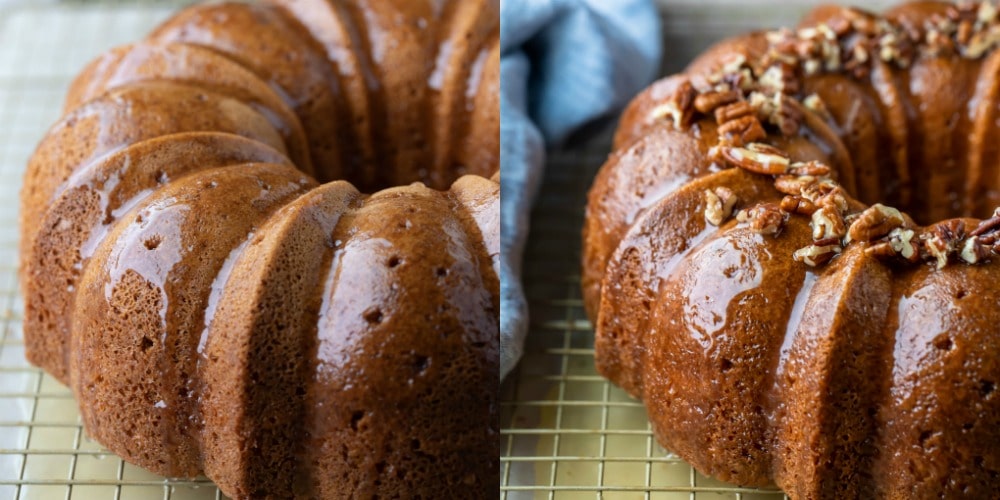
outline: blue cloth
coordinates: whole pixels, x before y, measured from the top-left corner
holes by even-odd
[[[652,0],[501,0],[501,11],[501,377],[505,377],[520,358],[527,329],[527,307],[520,281],[522,253],[529,228],[529,212],[541,180],[546,147],[558,146],[569,134],[597,118],[610,115],[619,109],[655,75],[660,57],[661,36],[658,15]]]

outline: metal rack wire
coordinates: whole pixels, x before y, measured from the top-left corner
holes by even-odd
[[[178,2],[168,3],[117,4],[99,3],[30,4],[6,5],[0,2],[0,124],[0,220],[0,499],[112,499],[159,498],[177,500],[223,498],[214,485],[206,479],[177,481],[156,476],[126,463],[88,438],[83,431],[71,391],[24,360],[21,321],[24,307],[17,291],[17,196],[25,163],[46,128],[57,119],[68,83],[87,61],[110,47],[140,38],[177,7]]]

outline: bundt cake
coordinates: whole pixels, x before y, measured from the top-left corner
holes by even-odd
[[[856,8],[817,7],[797,29],[754,33],[721,42],[692,62],[685,73],[660,80],[636,97],[623,114],[611,154],[590,190],[585,224],[582,279],[585,306],[595,325],[596,368],[644,403],[656,438],[702,473],[743,485],[777,484],[792,498],[1000,498],[1000,299],[1000,157],[1000,19],[993,3],[906,3],[879,16]]]
[[[62,119],[50,129],[29,161],[21,199],[21,285],[25,300],[24,335],[27,358],[73,389],[87,434],[130,462],[171,478],[206,474],[229,496],[240,498],[487,498],[499,490],[499,100],[499,1],[418,0],[275,0],[256,4],[216,3],[189,7],[163,23],[145,41],[112,50],[90,63],[71,85]]]

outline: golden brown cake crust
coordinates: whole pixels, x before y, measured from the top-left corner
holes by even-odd
[[[590,190],[584,231],[583,298],[596,329],[596,368],[643,402],[658,440],[705,474],[743,485],[777,484],[792,498],[988,498],[1000,496],[1000,403],[994,391],[1000,360],[1000,316],[994,306],[1000,258],[1000,223],[996,110],[999,104],[1000,16],[992,3],[913,2],[880,15],[834,6],[817,7],[796,29],[752,33],[721,42],[693,61],[684,73],[659,80],[637,96],[623,113],[612,153]]]
[[[232,498],[487,498],[499,491],[499,2],[277,0],[253,4],[230,2],[193,6],[168,19],[145,40],[110,51],[89,64],[71,85],[63,117],[45,136],[30,161],[21,198],[21,279],[25,297],[26,357],[74,389],[87,434],[130,462],[170,477],[209,476]]]

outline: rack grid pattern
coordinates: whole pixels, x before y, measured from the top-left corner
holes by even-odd
[[[137,40],[176,9],[181,2],[103,3],[21,3],[13,5],[0,3],[0,124],[0,244],[0,497],[20,500],[47,499],[146,499],[199,500],[222,499],[222,495],[209,480],[167,480],[126,463],[88,438],[82,429],[76,405],[69,389],[25,361],[21,325],[23,306],[17,287],[17,201],[24,165],[45,130],[59,117],[63,97],[73,76],[93,57],[113,46]]]

